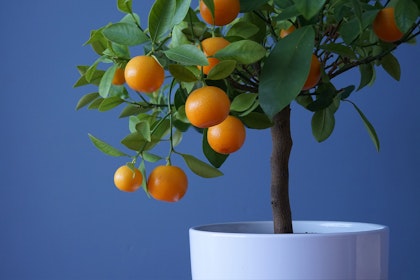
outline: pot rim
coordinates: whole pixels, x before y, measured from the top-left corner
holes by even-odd
[[[190,234],[211,234],[227,236],[260,236],[269,237],[267,236],[286,237],[291,237],[289,236],[299,237],[312,236],[310,237],[320,236],[369,234],[384,231],[388,232],[390,227],[379,224],[362,222],[342,221],[316,220],[293,220],[293,226],[295,232],[290,234],[274,234],[272,231],[273,225],[273,221],[247,221],[229,222],[206,224],[195,226],[189,229]],[[319,232],[313,230],[314,228],[321,229]],[[307,230],[301,230],[302,227],[307,227]]]

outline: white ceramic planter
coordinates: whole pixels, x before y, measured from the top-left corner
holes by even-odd
[[[256,279],[260,280],[277,279],[324,279],[370,279],[388,279],[388,271],[389,231],[386,226],[363,223],[320,221],[293,221],[294,234],[273,234],[272,222],[245,222],[199,226],[189,229],[192,279],[197,280],[209,279],[213,280]]]

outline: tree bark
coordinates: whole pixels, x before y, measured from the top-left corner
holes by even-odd
[[[293,144],[290,129],[290,106],[286,106],[281,112],[277,113],[273,119],[274,123],[271,129],[272,141],[271,170],[271,201],[274,226],[274,233],[293,233],[291,210],[289,196],[289,159]]]

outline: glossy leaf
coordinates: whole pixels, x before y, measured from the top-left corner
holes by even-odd
[[[128,104],[121,112],[119,116],[119,118],[123,118],[135,115],[146,112],[151,110],[148,106],[147,108],[147,104],[144,103],[144,107],[134,104]]]
[[[239,37],[244,39],[248,39],[250,38],[259,32],[259,27],[250,22],[244,21],[239,21],[233,25],[228,31],[226,34],[226,37]]]
[[[342,44],[334,43],[329,43],[331,44],[321,45],[320,48],[322,49],[330,52],[335,53],[343,57],[346,57],[354,59],[356,58],[356,56],[353,50],[349,47]]]
[[[237,64],[236,61],[232,60],[222,60],[216,65],[211,69],[207,77],[207,79],[212,80],[219,80],[227,78],[235,69]]]
[[[322,8],[326,1],[327,0],[315,0],[317,1],[311,0],[294,0],[296,7],[300,12],[306,19],[310,19],[318,13]]]
[[[314,112],[322,110],[328,107],[332,104],[334,99],[336,95],[336,90],[334,86],[330,83],[325,83],[327,84],[322,84],[318,87],[316,92],[317,96],[316,100],[306,106],[307,109]]]
[[[174,26],[178,24],[183,21],[186,16],[187,15],[190,8],[191,2],[191,0],[176,0],[176,4],[175,13],[172,19],[172,25],[170,26]]]
[[[172,76],[179,81],[186,82],[194,82],[198,80],[198,78],[189,68],[182,65],[176,64],[172,64],[168,67]]]
[[[400,80],[401,74],[401,68],[399,63],[395,56],[390,53],[381,59],[381,64],[385,71],[393,78],[398,81]]]
[[[322,110],[318,111],[315,112],[312,118],[311,127],[312,125],[312,132],[315,139],[319,142],[321,142],[325,140],[330,136],[334,129],[335,125],[335,119],[333,111],[329,107]]]
[[[419,11],[417,5],[411,0],[401,0],[396,2],[395,9],[395,18],[398,28],[404,33],[408,31],[413,25],[416,21],[419,16]]]
[[[243,112],[247,110],[255,104],[258,96],[258,94],[247,93],[243,93],[235,97],[232,102],[231,105],[230,109],[233,111],[239,112]]]
[[[200,49],[193,45],[181,45],[176,47],[175,47],[164,52],[165,54],[169,59],[179,63],[186,66],[195,65],[203,66],[208,65],[208,59]]]
[[[112,82],[115,72],[117,68],[117,65],[113,65],[107,69],[100,82],[98,87],[99,93],[101,97],[106,98],[108,97],[112,86]]]
[[[100,112],[104,112],[112,109],[125,102],[124,101],[124,100],[117,96],[113,96],[111,97],[105,98],[101,103],[98,109]]]
[[[86,94],[80,98],[76,106],[76,110],[78,110],[86,106],[99,97],[99,93],[95,92],[93,93]]]
[[[148,20],[149,30],[150,36],[153,43],[157,43],[159,41],[168,34],[173,26],[174,17],[176,10],[176,0],[156,0],[153,5],[150,11]]]
[[[120,11],[126,13],[132,13],[132,0],[118,0],[117,2],[117,6]]]
[[[259,92],[260,96],[259,101],[262,108],[269,118],[271,118],[292,102],[300,92],[307,78],[309,71],[315,35],[312,27],[304,27],[298,29],[283,39],[278,42],[266,60],[262,72],[260,79]]]
[[[195,157],[191,155],[184,154],[180,154],[183,158],[190,170],[195,173],[195,174],[204,178],[212,178],[222,176],[223,174],[221,171],[207,163],[202,161]]]
[[[375,76],[375,71],[372,64],[363,64],[359,66],[359,70],[361,75],[360,83],[358,89],[359,90],[368,85],[372,83],[373,80],[374,82]]]
[[[103,31],[104,36],[109,40],[115,43],[127,46],[133,46],[142,44],[150,40],[138,27],[138,26],[133,23],[119,22],[106,27]]]
[[[364,124],[373,143],[377,151],[381,150],[380,149],[380,144],[379,139],[375,130],[373,126],[363,113],[354,102],[350,102],[356,110],[361,118]]]
[[[266,114],[259,112],[255,112],[255,111],[241,117],[242,122],[244,123],[246,127],[253,129],[265,129],[269,128],[273,125],[272,121],[268,118]]]
[[[203,152],[208,161],[215,167],[217,168],[221,167],[224,162],[225,162],[229,155],[223,154],[218,153],[211,148],[207,140],[207,129],[204,129],[203,131],[202,146]]]
[[[216,53],[214,57],[224,60],[234,60],[241,64],[251,64],[260,60],[266,55],[266,49],[261,45],[253,41],[249,40],[242,40],[240,41],[234,42],[228,45]]]
[[[88,134],[89,137],[91,141],[95,146],[97,148],[104,153],[110,156],[119,157],[124,156],[128,156],[128,155],[115,148],[101,140],[97,138],[90,134]]]
[[[250,12],[257,9],[269,1],[267,0],[257,0],[259,1],[253,0],[240,0],[240,11],[244,13],[246,12]]]

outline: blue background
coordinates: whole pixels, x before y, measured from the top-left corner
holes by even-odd
[[[38,0],[5,1],[0,9],[1,59],[0,77],[1,93],[0,127],[1,131],[0,182],[0,279],[186,279],[190,278],[188,228],[195,225],[217,222],[271,219],[269,196],[269,162],[271,141],[269,131],[249,131],[247,141],[241,151],[231,156],[222,169],[226,176],[210,180],[202,179],[189,172],[189,191],[183,200],[176,204],[167,204],[148,199],[142,190],[134,194],[120,193],[113,185],[112,179],[115,168],[125,163],[124,159],[107,157],[95,149],[86,136],[89,132],[115,145],[128,132],[126,120],[117,120],[118,110],[105,114],[87,110],[75,111],[75,103],[89,88],[71,88],[78,77],[75,65],[92,63],[96,58],[90,47],[82,47],[92,30],[111,22],[117,22],[123,15],[117,11],[115,1],[92,0],[54,1]],[[293,106],[292,119],[294,148],[291,159],[291,196],[294,219],[362,221],[385,224],[391,228],[390,279],[413,279],[420,274],[419,244],[420,220],[420,164],[419,63],[419,46],[405,45],[397,53],[404,73],[399,84],[379,69],[376,84],[353,95],[353,99],[373,123],[381,139],[382,150],[377,154],[358,115],[349,104],[343,104],[336,116],[336,128],[330,139],[320,144],[313,139],[310,129],[310,114],[297,106]],[[191,131],[179,148],[182,152],[200,154],[200,135]],[[144,26],[152,1],[134,1],[134,10],[140,14]],[[355,70],[336,80],[337,87],[359,82],[359,74]],[[185,168],[184,162],[176,162]]]

